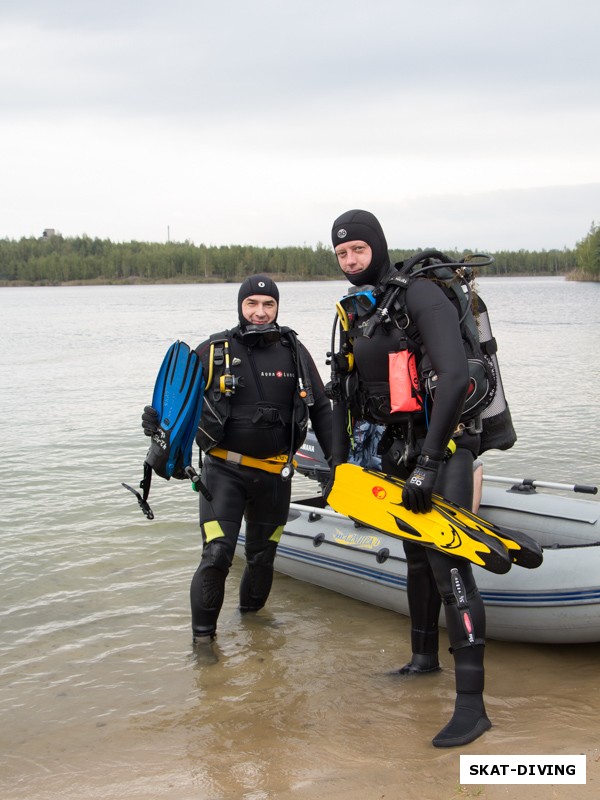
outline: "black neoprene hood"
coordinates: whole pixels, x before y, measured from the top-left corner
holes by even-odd
[[[255,295],[263,295],[271,297],[276,301],[279,308],[279,291],[275,282],[268,276],[264,274],[257,274],[246,278],[240,286],[238,297],[238,315],[241,327],[245,327],[248,324],[242,313],[242,303],[248,297]]]
[[[345,242],[356,241],[365,241],[372,249],[372,259],[368,268],[355,276],[346,275],[347,279],[355,285],[362,285],[369,284],[376,285],[389,266],[389,258],[387,242],[381,225],[376,217],[370,212],[357,209],[353,209],[342,214],[334,221],[332,229],[332,242],[334,249]]]

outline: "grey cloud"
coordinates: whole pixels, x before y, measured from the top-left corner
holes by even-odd
[[[521,190],[489,191],[463,196],[456,194],[417,197],[394,204],[381,205],[381,216],[392,223],[387,239],[391,247],[404,248],[434,246],[445,248],[476,248],[493,251],[505,250],[543,250],[571,248],[588,234],[591,222],[600,220],[600,182],[580,185],[537,187]]]
[[[47,42],[47,57],[36,74],[27,76],[25,59],[16,80],[17,92],[6,85],[2,91],[2,105],[34,103],[41,108],[49,105],[48,81],[53,81],[54,108],[127,108],[130,113],[166,113],[208,118],[218,112],[230,118],[306,108],[322,102],[332,105],[391,96],[400,104],[416,92],[431,98],[432,107],[440,95],[452,93],[470,97],[473,104],[504,103],[515,108],[555,102],[558,96],[568,104],[587,102],[600,76],[595,39],[600,19],[600,5],[593,0],[518,4],[512,0],[492,7],[478,2],[428,3],[420,6],[392,1],[365,4],[305,2],[301,10],[274,0],[243,2],[135,2],[88,4],[67,0],[50,5],[25,0],[0,14],[7,21],[27,20]],[[372,124],[385,124],[384,114]]]
[[[0,7],[0,113],[14,177],[3,186],[12,206],[3,217],[9,236],[30,223],[33,198],[42,197],[48,168],[59,170],[55,187],[66,187],[61,225],[73,235],[81,229],[80,206],[72,208],[72,194],[85,194],[94,225],[103,224],[105,235],[126,238],[162,226],[166,215],[193,239],[193,207],[200,203],[196,186],[202,181],[211,239],[227,243],[232,236],[222,208],[242,218],[251,203],[266,225],[256,243],[318,241],[325,238],[310,220],[311,205],[341,197],[341,207],[350,206],[347,174],[374,198],[405,197],[408,189],[433,195],[455,185],[467,191],[549,182],[571,184],[597,179],[600,112],[596,99],[600,68],[596,42],[600,11],[598,0],[506,0],[492,3],[475,0],[432,0],[419,4],[402,0],[307,0],[299,7],[277,0],[172,0],[129,0],[84,3],[79,0],[24,0]],[[554,236],[568,247],[586,232],[593,203],[580,188],[524,196],[492,194],[444,200],[422,199],[395,205],[394,219],[409,219],[415,246],[424,241],[429,220],[436,220],[440,246],[468,245],[474,225],[485,248],[510,239],[511,247],[541,247]],[[142,148],[147,163],[165,166],[156,198],[136,195],[130,187],[140,181],[136,165]],[[272,219],[284,203],[297,223],[295,228],[273,230]],[[114,212],[112,195],[102,193],[108,171],[126,211]],[[78,162],[98,164],[83,185]],[[166,197],[178,212],[156,211]],[[151,229],[145,224],[150,213],[158,219]],[[552,195],[558,205],[543,213]],[[259,235],[255,223],[244,236]],[[48,224],[41,211],[38,226]]]

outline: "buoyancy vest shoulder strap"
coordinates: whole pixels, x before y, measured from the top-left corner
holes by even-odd
[[[211,387],[214,377],[215,371],[221,372],[225,364],[225,352],[231,337],[231,332],[229,329],[210,335],[209,339],[210,345],[208,371],[206,386],[206,391]]]
[[[313,406],[314,398],[310,373],[303,349],[299,345],[297,334],[294,330],[286,326],[280,326],[282,339],[288,341],[297,370],[297,376],[299,393],[307,406]],[[209,365],[206,389],[210,387],[214,379],[214,375],[228,370],[227,353],[233,333],[231,329],[212,334],[209,338],[210,344]]]
[[[300,396],[308,407],[314,405],[314,397],[310,372],[304,351],[301,347],[298,341],[296,332],[290,328],[282,328],[282,336],[286,337],[290,343],[292,354],[296,365],[297,373],[298,389]]]

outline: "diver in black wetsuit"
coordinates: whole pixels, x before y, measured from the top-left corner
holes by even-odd
[[[214,334],[195,349],[202,361],[207,382],[196,442],[204,453],[201,481],[211,499],[200,493],[200,523],[203,545],[201,561],[191,582],[190,597],[194,643],[209,642],[216,636],[217,622],[224,598],[226,580],[234,555],[242,520],[246,520],[245,554],[247,562],[239,588],[241,613],[259,611],[267,601],[273,581],[273,562],[288,514],[291,492],[292,456],[304,441],[309,419],[326,457],[331,455],[331,405],[316,367],[308,351],[297,339],[294,330],[277,325],[279,293],[276,283],[265,274],[248,277],[241,285],[238,294],[239,326]],[[149,437],[156,431],[159,414],[149,405],[142,416],[142,426]]]
[[[218,616],[224,599],[225,583],[232,561],[242,520],[246,520],[246,567],[240,583],[240,611],[245,612],[257,611],[265,605],[271,589],[275,554],[289,511],[291,482],[287,474],[291,457],[304,441],[309,418],[326,458],[331,454],[331,405],[316,367],[310,355],[291,330],[277,326],[279,291],[274,281],[264,274],[247,278],[241,285],[238,296],[239,325],[221,336],[217,334],[199,345],[196,351],[200,355],[206,375],[213,375],[207,388],[196,442],[205,453],[201,479],[213,499],[209,501],[200,493],[200,521],[203,543],[202,559],[191,583],[190,594],[194,642],[207,641],[215,636]]]
[[[360,325],[351,343],[357,380],[350,397],[334,397],[332,467],[348,459],[348,407],[355,403],[354,415],[385,427],[381,469],[406,480],[402,503],[413,512],[430,511],[433,491],[470,509],[473,492],[473,462],[479,452],[479,435],[459,425],[469,382],[467,359],[461,335],[458,311],[446,293],[433,280],[422,276],[409,282],[403,307],[390,310],[390,320],[376,327],[370,338],[360,334]],[[438,616],[443,602],[449,638],[455,664],[456,692],[455,712],[449,722],[432,741],[435,747],[460,746],[474,740],[491,727],[483,702],[485,611],[469,562],[410,542],[404,542],[408,569],[408,597],[411,621],[412,659],[398,671],[402,674],[422,674],[438,670]],[[369,212],[354,209],[339,216],[333,224],[332,241],[342,272],[355,287],[381,288],[396,270],[390,263],[386,239],[378,220]],[[390,403],[388,354],[395,351],[400,327],[419,363],[426,356],[438,377],[435,398],[428,419],[423,411],[392,413]],[[474,631],[471,642],[467,637],[451,584],[451,569],[457,567],[467,594]]]

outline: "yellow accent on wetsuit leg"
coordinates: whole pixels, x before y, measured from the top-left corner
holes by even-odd
[[[446,447],[443,461],[444,460],[447,461],[456,451],[457,447],[456,443],[454,439],[450,439]]]
[[[203,528],[205,537],[207,543],[212,541],[217,538],[225,537],[225,534],[219,522],[215,520],[203,523]]]
[[[277,543],[277,545],[280,541],[282,534],[284,530],[284,526],[282,525],[283,526],[278,526],[273,533],[269,538],[269,541],[272,541]]]

